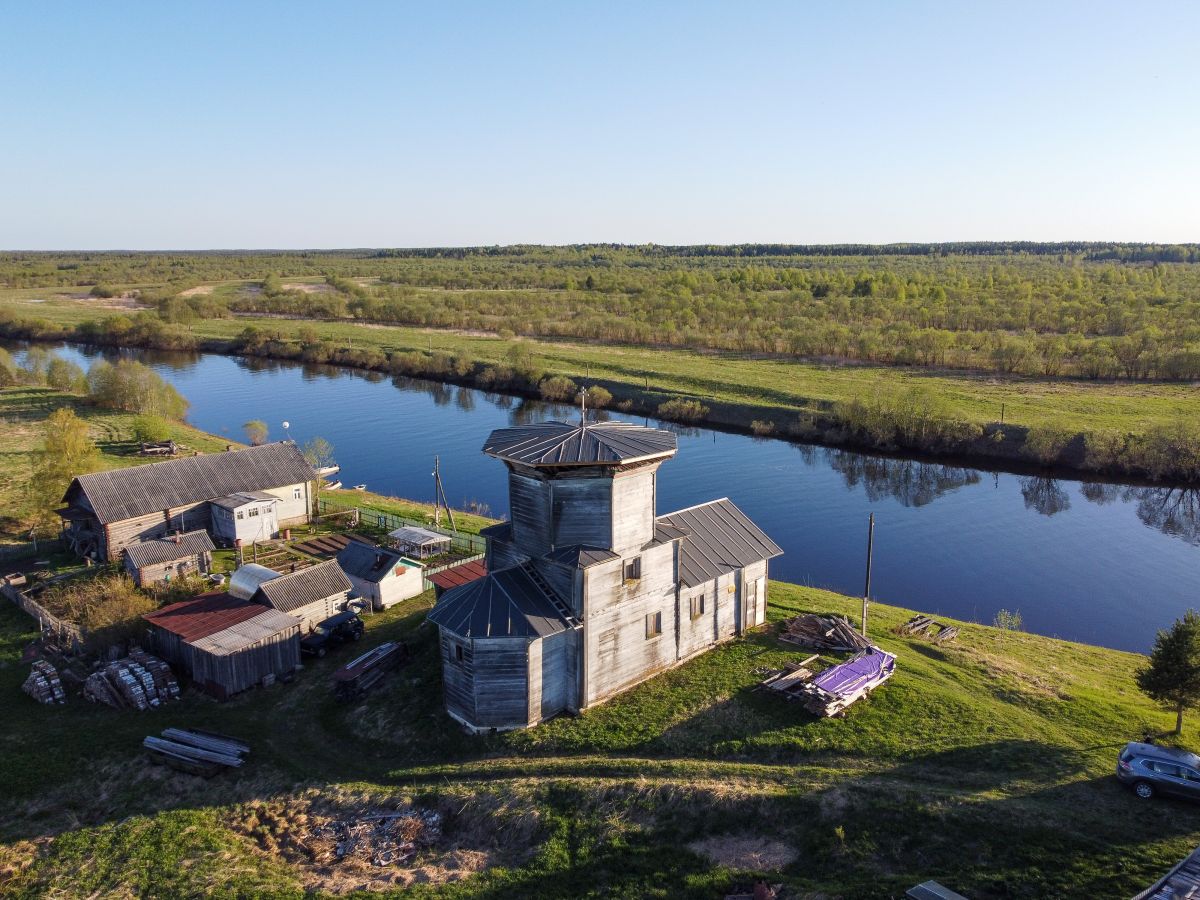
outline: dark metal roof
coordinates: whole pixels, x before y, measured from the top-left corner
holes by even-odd
[[[468,562],[428,575],[428,580],[436,586],[445,590],[469,583],[488,574],[485,560],[480,559]]]
[[[721,575],[760,561],[782,555],[782,549],[776,544],[727,498],[725,498],[659,517],[657,522],[687,532],[681,543],[680,581],[686,586],[694,587],[710,581]]]
[[[279,498],[259,491],[246,491],[232,494],[228,496],[210,500],[210,504],[229,510],[236,510],[251,504],[266,502],[280,503]]]
[[[241,600],[222,591],[173,604],[151,613],[146,614],[143,618],[152,625],[175,634],[185,641],[194,641],[222,631],[234,625],[247,621],[263,614],[266,610],[260,605]]]
[[[532,466],[620,465],[647,459],[673,456],[677,449],[675,433],[630,423],[613,421],[583,425],[558,422],[545,422],[496,430],[491,433],[483,449],[486,454],[508,461]]]
[[[68,489],[64,502],[70,503],[81,492],[101,523],[107,524],[150,513],[243,492],[282,487],[315,479],[314,471],[294,443],[285,441],[234,451],[201,455],[77,476]]]
[[[215,546],[207,532],[202,529],[178,535],[145,541],[126,547],[124,552],[135,568],[140,569],[146,566],[160,564],[193,557],[201,553],[215,550]]]
[[[545,557],[559,563],[578,568],[586,568],[604,562],[619,559],[619,555],[607,549],[584,545],[571,545],[554,550]]]
[[[282,612],[289,612],[352,590],[350,581],[334,559],[285,575],[263,582],[258,588],[252,599]]]
[[[1195,897],[1200,890],[1200,848],[1197,848],[1187,857],[1170,870],[1165,876],[1153,885],[1135,896],[1133,900],[1172,900],[1176,898]]]
[[[522,564],[495,572],[445,592],[427,616],[430,621],[465,638],[545,637],[568,630],[572,625],[557,607],[555,601]]]
[[[374,547],[352,539],[336,556],[337,563],[344,573],[370,583],[378,583],[388,576],[397,565],[401,565],[402,554],[389,548]]]

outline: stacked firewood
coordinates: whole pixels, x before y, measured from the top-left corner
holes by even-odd
[[[178,683],[166,663],[141,651],[135,651],[137,658],[129,656],[108,664],[88,677],[84,685],[84,696],[93,701],[119,708],[129,708],[144,710],[159,706],[165,700],[176,699],[180,696]]]
[[[869,642],[842,617],[834,615],[805,614],[787,620],[780,635],[780,640],[800,646],[828,652],[857,652],[870,646]]]
[[[22,687],[25,692],[40,703],[47,704],[66,704],[66,695],[57,671],[51,663],[41,659],[34,661],[30,675],[24,682]]]

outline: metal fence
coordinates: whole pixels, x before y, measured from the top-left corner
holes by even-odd
[[[399,516],[369,508],[358,507],[322,497],[317,500],[318,515],[332,515],[357,511],[360,523],[389,532],[405,526],[414,526],[426,529],[449,537],[453,549],[473,556],[482,555],[486,549],[485,539],[477,535],[451,531],[433,525],[426,521]]]

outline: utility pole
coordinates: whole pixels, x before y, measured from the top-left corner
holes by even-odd
[[[869,521],[865,584],[862,605],[862,619],[861,632],[865,638],[867,634],[868,606],[871,588],[871,581],[873,548],[874,514],[870,513]]]
[[[440,475],[440,457],[435,455],[435,468],[433,473],[435,480],[435,525],[440,527],[441,519],[441,507],[445,506],[452,532],[457,532],[452,509],[446,499],[444,488]]]

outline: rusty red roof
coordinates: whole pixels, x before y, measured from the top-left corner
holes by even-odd
[[[196,641],[263,614],[267,610],[262,605],[238,599],[224,592],[216,592],[173,604],[143,616],[149,623],[180,636],[186,642]]]
[[[472,561],[429,575],[428,579],[436,586],[445,590],[474,581],[486,575],[487,570],[485,561],[481,559]]]

